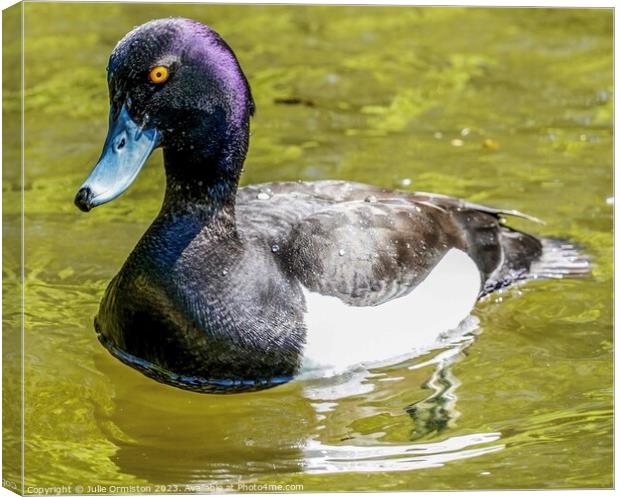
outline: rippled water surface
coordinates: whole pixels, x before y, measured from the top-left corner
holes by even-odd
[[[25,460],[26,486],[169,485],[167,491],[206,489],[210,485],[242,482],[300,484],[307,490],[609,487],[612,483],[612,15],[610,10],[557,10],[81,4],[27,3],[26,7],[25,278]],[[85,216],[72,205],[73,196],[98,156],[107,126],[106,62],[110,51],[126,31],[148,19],[172,15],[190,16],[214,26],[234,48],[251,83],[258,107],[243,184],[275,180],[340,178],[414,190],[433,191],[526,212],[545,220],[544,226],[516,220],[513,225],[537,234],[567,237],[581,244],[594,261],[594,277],[585,280],[537,281],[480,301],[472,318],[439,349],[391,367],[353,371],[339,378],[298,381],[260,393],[210,397],[157,384],[112,358],[98,343],[91,324],[102,292],[157,212],[164,191],[160,152],[156,153],[133,187],[122,198]],[[4,212],[8,219],[18,223],[19,179],[4,163]],[[19,253],[5,250],[5,292],[18,292],[14,279]],[[18,329],[18,311],[4,311],[6,335]],[[10,117],[18,118],[17,88],[5,95]],[[5,420],[18,421],[18,403],[5,403]],[[19,380],[5,377],[5,391],[19,395]],[[8,370],[18,374],[18,360],[5,351]],[[13,63],[19,66],[19,45],[6,46]],[[19,479],[15,465],[3,477]],[[18,232],[5,225],[5,237]]]

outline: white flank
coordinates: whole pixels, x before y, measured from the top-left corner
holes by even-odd
[[[307,331],[303,370],[329,369],[330,373],[337,373],[359,364],[371,364],[421,353],[436,345],[441,333],[457,327],[462,320],[468,316],[476,302],[480,290],[481,280],[477,266],[465,252],[452,248],[433,269],[424,281],[406,295],[377,306],[359,307],[347,305],[336,297],[326,296],[304,289],[307,309],[305,320]]]

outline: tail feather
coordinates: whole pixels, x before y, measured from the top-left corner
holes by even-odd
[[[484,295],[500,289],[519,281],[537,279],[583,278],[591,275],[591,260],[581,252],[579,247],[566,240],[561,239],[545,238],[540,239],[525,233],[502,226],[500,233],[500,242],[502,246],[503,260],[500,266],[490,276],[485,283],[482,293]]]
[[[568,277],[573,278],[587,277],[591,275],[591,262],[589,257],[580,252],[579,247],[565,240],[559,239],[546,238],[541,240],[542,248],[542,253],[540,257],[531,264],[529,273],[531,278],[552,278],[559,279]]]

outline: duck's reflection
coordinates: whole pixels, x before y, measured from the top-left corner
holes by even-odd
[[[411,440],[416,440],[439,435],[451,426],[460,413],[456,410],[456,402],[457,398],[455,391],[459,384],[458,380],[453,374],[450,365],[445,365],[444,367],[436,369],[425,386],[433,391],[429,397],[411,405],[406,409],[414,423],[414,427]]]
[[[442,465],[449,461],[500,450],[499,433],[485,433],[463,436],[449,436],[452,422],[459,414],[456,408],[458,381],[452,372],[452,365],[462,357],[473,336],[462,331],[459,336],[445,338],[441,348],[407,363],[376,370],[358,369],[333,378],[299,380],[277,388],[255,393],[224,396],[196,394],[156,383],[102,353],[97,360],[97,367],[114,382],[116,394],[111,408],[99,407],[96,415],[104,432],[117,448],[113,461],[125,475],[155,484],[182,484],[247,480],[302,472],[313,473],[349,471],[398,471]],[[407,443],[403,444],[403,433],[409,433]]]
[[[118,448],[112,459],[121,472],[152,483],[184,483],[208,481],[224,481],[255,477],[266,474],[297,472],[303,464],[302,449],[309,432],[313,432],[316,421],[316,414],[310,403],[304,399],[296,382],[274,389],[251,394],[223,395],[206,395],[184,391],[154,382],[102,354],[98,366],[115,381],[116,390],[112,408],[107,412],[95,413],[105,434]]]
[[[457,396],[456,391],[460,385],[460,381],[453,373],[453,365],[464,357],[467,349],[473,342],[478,323],[475,318],[469,318],[461,324],[462,334],[454,333],[443,338],[450,343],[446,349],[434,355],[431,359],[409,366],[410,369],[419,369],[434,364],[435,366],[427,382],[423,385],[424,389],[431,390],[431,395],[417,402],[413,403],[406,409],[414,423],[414,428],[412,434],[412,441],[439,435],[452,426],[461,413],[456,409]]]

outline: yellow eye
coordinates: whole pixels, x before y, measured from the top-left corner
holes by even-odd
[[[149,77],[150,81],[157,84],[161,84],[167,80],[169,76],[169,71],[167,67],[163,66],[157,66],[150,70]]]

